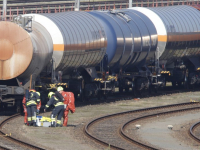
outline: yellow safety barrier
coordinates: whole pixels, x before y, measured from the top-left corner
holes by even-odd
[[[67,89],[68,85],[67,83],[58,83],[56,84],[49,84],[50,88],[54,88],[58,86],[66,86]]]
[[[48,85],[52,88],[56,86],[56,84],[50,84]]]
[[[59,83],[56,85],[66,85],[68,83]]]
[[[112,80],[116,80],[118,78],[115,76],[108,76],[107,79],[107,81]],[[103,79],[101,78],[94,78],[94,81],[103,81]]]
[[[169,71],[161,71],[161,73],[165,74],[169,74],[171,72]]]

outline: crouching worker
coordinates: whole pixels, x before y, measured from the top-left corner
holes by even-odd
[[[62,127],[61,120],[61,119],[63,115],[64,109],[64,104],[62,100],[60,100],[56,97],[54,92],[50,92],[48,95],[49,99],[48,103],[45,106],[44,112],[46,112],[46,110],[50,105],[54,105],[55,107],[52,112],[51,117],[51,127]],[[55,123],[55,119],[57,115],[57,123]]]
[[[58,92],[62,95],[64,99],[64,103],[65,107],[63,118],[64,118],[63,125],[63,126],[67,126],[68,118],[68,114],[70,110],[72,114],[73,113],[75,112],[75,106],[74,102],[75,102],[74,94],[71,92],[65,92],[63,91],[63,87],[59,86],[57,89]]]
[[[40,100],[40,96],[38,95],[34,89],[32,89],[27,92],[26,90],[26,104],[28,116],[28,125],[31,126],[36,126],[36,112],[37,108],[36,110],[36,105],[39,104]]]

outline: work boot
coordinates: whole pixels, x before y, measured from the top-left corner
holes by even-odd
[[[51,127],[55,127],[55,125],[51,124],[50,128]]]
[[[52,125],[51,123],[51,127],[56,127],[55,124],[55,123],[54,121]]]
[[[56,124],[56,127],[62,127],[62,125],[60,124]]]
[[[34,122],[33,125],[33,127],[36,127],[36,122]]]

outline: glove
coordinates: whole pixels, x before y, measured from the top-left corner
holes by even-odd
[[[39,110],[37,110],[37,116],[39,114]]]

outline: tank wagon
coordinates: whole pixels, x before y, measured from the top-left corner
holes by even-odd
[[[24,94],[24,90],[28,88],[36,88],[37,90],[45,92],[54,87],[61,85],[67,89],[73,91],[77,97],[82,98],[96,97],[100,98],[103,94],[104,98],[110,93],[114,91],[115,87],[119,87],[119,92],[128,91],[132,88],[133,94],[135,91],[150,90],[156,90],[160,87],[164,87],[167,81],[172,82],[173,86],[180,85],[187,87],[199,83],[200,79],[200,14],[198,10],[190,6],[173,6],[167,7],[148,8],[138,7],[128,9],[104,11],[78,12],[67,12],[51,14],[28,14],[16,17],[14,22],[0,22],[0,93],[1,101],[8,102],[18,99]]]

